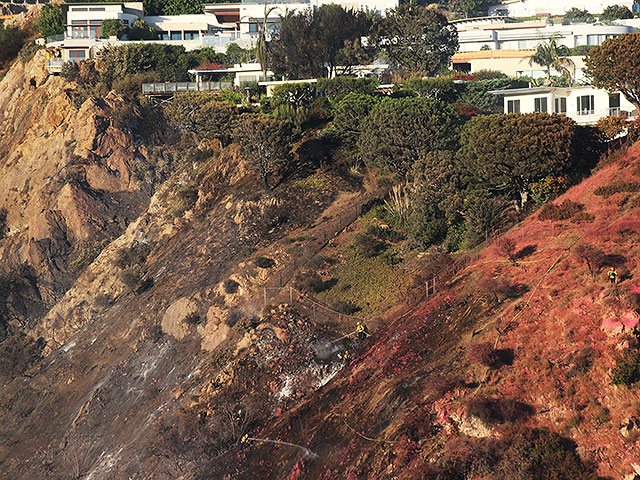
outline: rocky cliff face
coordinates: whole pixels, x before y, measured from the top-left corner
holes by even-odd
[[[263,306],[263,286],[298,260],[301,240],[323,246],[328,233],[320,216],[332,217],[352,208],[361,191],[336,176],[321,190],[293,184],[282,185],[267,195],[232,146],[220,152],[210,151],[206,161],[186,162],[155,190],[156,175],[135,175],[157,162],[135,128],[117,128],[113,113],[123,100],[111,94],[102,100],[88,100],[76,109],[71,99],[74,86],[57,77],[46,77],[41,55],[24,67],[18,64],[4,77],[0,99],[2,160],[0,205],[7,209],[8,234],[0,242],[1,266],[16,283],[19,267],[32,273],[29,284],[14,285],[8,298],[12,333],[19,329],[40,340],[44,358],[12,377],[0,379],[0,478],[178,478],[238,440],[237,417],[245,423],[265,420],[293,399],[317,389],[335,373],[340,359],[316,360],[307,345],[328,330],[292,312],[272,314],[273,319],[253,324]],[[196,411],[222,422],[217,447],[206,446],[205,458],[200,445],[182,448],[194,431],[177,426],[184,410],[188,423]],[[2,348],[13,354],[22,347],[14,334]],[[257,265],[257,255],[270,258],[269,267]],[[258,375],[267,390],[253,386]],[[192,201],[185,206],[183,192],[190,192]],[[292,358],[286,368],[277,361],[281,358]],[[224,385],[224,393],[216,403],[213,398]]]
[[[9,276],[20,267],[29,266],[35,272],[33,296],[40,299],[43,307],[50,307],[69,287],[77,275],[97,254],[106,242],[118,236],[146,207],[153,185],[142,184],[134,176],[131,166],[137,163],[155,163],[131,129],[114,127],[114,111],[123,100],[115,96],[84,102],[80,108],[74,107],[69,92],[73,87],[57,76],[49,76],[44,66],[44,52],[40,52],[26,66],[17,61],[0,84],[0,208],[7,209],[5,238],[0,243],[1,273]],[[33,318],[42,310],[30,308],[23,311],[12,309],[17,321]]]

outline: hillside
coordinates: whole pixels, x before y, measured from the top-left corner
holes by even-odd
[[[438,277],[436,293],[425,299],[423,279],[450,263],[446,254],[402,252],[398,234],[381,220],[389,180],[371,169],[362,174],[328,161],[317,131],[310,129],[294,145],[296,172],[267,190],[237,145],[210,141],[193,146],[158,123],[153,111],[115,93],[78,100],[78,85],[45,74],[41,52],[24,67],[18,61],[0,83],[0,208],[6,209],[6,234],[0,241],[2,310],[0,390],[0,479],[298,479],[627,478],[637,467],[640,409],[636,387],[619,384],[640,379],[640,357],[634,328],[638,322],[640,284],[635,280],[640,229],[640,143],[611,156],[591,176],[502,235],[456,257],[469,259],[455,275]],[[389,239],[384,255],[360,255],[357,245],[367,230]],[[352,334],[361,316],[373,334],[361,340]],[[617,268],[619,284],[610,285],[605,274],[611,265]]]
[[[285,440],[304,446],[319,456],[314,460],[287,446],[256,445],[236,451],[236,457],[227,464],[242,466],[218,470],[215,461],[202,471],[201,479],[212,473],[250,478],[249,472],[259,472],[267,478],[492,478],[592,478],[633,478],[638,469],[638,390],[612,384],[611,371],[623,350],[637,348],[638,299],[637,264],[639,226],[639,144],[627,153],[557,199],[553,205],[575,202],[583,206],[562,221],[540,221],[536,213],[502,236],[515,242],[513,262],[504,254],[503,239],[481,251],[477,258],[443,287],[436,297],[379,329],[364,349],[327,387],[252,436]],[[590,245],[602,252],[592,275],[580,254],[580,245]],[[611,286],[604,272],[612,264],[619,270],[620,284]]]

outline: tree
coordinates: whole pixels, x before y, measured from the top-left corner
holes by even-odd
[[[290,78],[316,78],[324,76],[325,69],[320,58],[316,53],[318,49],[317,40],[318,36],[317,25],[314,21],[314,15],[309,9],[286,15],[281,24],[279,31],[274,34],[271,43],[271,63],[272,69],[276,75],[284,75]]]
[[[271,191],[272,187],[271,179],[274,175],[282,172],[290,157],[291,145],[293,138],[291,126],[288,122],[282,122],[261,114],[246,114],[242,118],[240,123],[236,130],[235,135],[241,147],[241,154],[255,172],[260,176],[267,191]]]
[[[563,24],[576,23],[595,23],[595,18],[586,10],[582,10],[574,7],[567,11],[563,17]]]
[[[357,93],[349,93],[342,98],[336,105],[333,112],[334,116],[333,125],[350,137],[356,137],[360,135],[362,131],[362,123],[379,100],[375,97],[369,95]]]
[[[463,203],[463,195],[466,184],[453,152],[436,150],[427,153],[421,157],[413,164],[410,174],[411,182],[409,188],[409,194],[411,209],[410,218],[411,226],[409,230],[411,238],[423,247],[443,240],[446,235],[449,224],[458,216]]]
[[[619,5],[612,5],[605,9],[599,19],[603,22],[608,23],[614,20],[621,19],[631,19],[634,15],[628,7]]]
[[[457,147],[458,135],[461,119],[453,107],[436,100],[424,98],[402,98],[400,99],[386,99],[374,106],[362,127],[362,132],[358,144],[365,161],[371,165],[385,167],[394,172],[406,176],[414,163],[421,157],[431,150],[452,150]]]
[[[194,14],[198,14],[202,13],[202,0],[165,0],[163,6],[163,11],[164,15],[173,15]]]
[[[119,39],[125,30],[123,21],[119,19],[104,19],[102,21],[100,30],[101,38],[107,38],[111,36],[115,36]]]
[[[459,101],[464,104],[473,106],[485,113],[502,113],[504,109],[502,96],[490,93],[491,91],[527,87],[527,83],[520,80],[505,78],[496,78],[494,79],[481,80],[473,82],[466,82],[457,86],[460,90]]]
[[[64,34],[63,17],[61,9],[58,5],[46,4],[42,7],[37,25],[37,29],[44,38],[56,35]]]
[[[344,62],[350,63],[367,55],[360,43],[360,37],[368,33],[372,20],[363,12],[346,11],[340,5],[322,5],[317,11],[303,11],[287,15],[283,18],[279,31],[274,34],[271,44],[271,59],[274,72],[296,78],[315,78],[334,73],[337,65]]]
[[[128,37],[131,40],[152,40],[157,38],[157,32],[154,27],[151,26],[141,19],[137,19],[132,25],[131,29],[129,30]]]
[[[227,47],[225,55],[226,55],[226,63],[230,65],[241,63],[245,63],[250,61],[256,58],[256,48],[249,49],[245,49],[241,47],[236,43],[230,43]]]
[[[179,130],[194,134],[198,142],[203,139],[218,139],[224,145],[229,143],[233,136],[233,130],[239,117],[238,111],[236,107],[227,103],[219,101],[210,94],[202,93],[187,93],[176,96],[164,112],[171,124]]]
[[[606,40],[603,44],[590,50],[585,59],[585,71],[592,79],[594,86],[605,89],[610,92],[621,92],[640,112],[640,34],[634,33],[632,34],[624,34],[616,38]]]
[[[518,210],[528,202],[532,184],[552,175],[564,175],[575,178],[587,172],[594,164],[582,139],[588,134],[579,129],[574,121],[562,116],[534,113],[536,114],[512,115],[499,114],[475,117],[466,125],[461,134],[461,142],[460,159],[469,177],[479,188],[511,199]]]
[[[367,34],[370,28],[370,21],[364,12],[359,12],[348,11],[336,4],[325,4],[318,9],[315,19],[319,27],[315,30],[319,36],[317,41],[319,50],[318,53],[321,57],[322,61],[328,65],[328,76],[334,76],[336,67],[339,59],[345,60],[349,57],[345,55],[340,55],[345,47],[345,42],[356,42],[356,45],[360,45],[360,37]]]
[[[339,101],[350,93],[357,93],[364,94],[369,96],[373,94],[379,84],[379,80],[374,77],[359,78],[347,76],[340,76],[333,78],[319,78],[316,84],[316,89],[318,93],[325,95],[333,101]]]
[[[476,13],[483,10],[486,15],[486,11],[487,3],[485,0],[456,0],[452,2],[454,10],[463,14],[465,18],[472,17]]]
[[[271,13],[278,8],[277,6],[268,7],[267,0],[265,0],[264,3],[263,19],[256,47],[256,52],[257,58],[261,66],[263,73],[263,78],[266,82],[269,59],[269,44],[267,41],[267,37],[268,29],[274,25],[270,25],[268,20]]]
[[[375,40],[380,48],[385,51],[391,61],[406,70],[431,76],[447,68],[453,55],[458,50],[458,36],[456,28],[448,22],[445,16],[440,13],[419,5],[406,3],[388,12],[386,17],[381,20]]]
[[[24,40],[24,36],[22,31],[15,27],[5,27],[4,22],[0,19],[0,63],[12,60],[15,58],[23,44]]]
[[[535,63],[546,68],[546,84],[551,85],[551,69],[566,72],[569,77],[569,83],[571,84],[575,75],[575,65],[573,61],[567,57],[570,53],[569,48],[563,45],[558,45],[558,36],[554,35],[546,41],[540,43],[536,49],[536,53],[529,58],[529,64],[532,65]]]

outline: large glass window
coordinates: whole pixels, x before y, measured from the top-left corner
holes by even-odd
[[[566,97],[557,97],[559,98],[555,98],[555,113],[560,114],[566,114],[567,110],[567,101]]]
[[[80,61],[85,59],[86,54],[85,50],[69,50],[69,57],[70,61]]]
[[[162,40],[169,40],[169,33],[167,32],[160,32],[159,35],[159,39]]]
[[[197,31],[185,31],[184,34],[184,39],[187,40],[197,40],[199,37],[199,32]]]
[[[547,98],[545,97],[539,97],[534,99],[534,102],[535,112],[539,112],[546,113],[548,112],[547,103]]]
[[[508,113],[520,113],[520,100],[508,100],[507,103],[507,107]]]
[[[608,115],[613,116],[621,115],[620,114],[620,96],[619,92],[614,94],[609,94],[609,108]]]
[[[171,32],[171,40],[182,40],[182,32]]]
[[[594,114],[594,95],[586,95],[584,96],[577,97],[577,111],[578,115],[590,115]]]

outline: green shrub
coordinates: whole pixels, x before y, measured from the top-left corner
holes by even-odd
[[[340,76],[333,78],[319,78],[316,84],[317,92],[323,94],[336,101],[342,100],[346,95],[351,93],[368,95],[372,95],[379,84],[378,78],[359,78],[347,76]]]
[[[143,265],[151,251],[152,247],[149,243],[136,242],[130,247],[124,247],[119,249],[116,253],[116,257],[113,264],[122,269],[129,267]]]
[[[224,291],[228,294],[234,294],[238,291],[239,287],[239,283],[235,281],[232,279],[228,279],[224,281],[223,285]]]
[[[272,103],[276,106],[287,104],[292,106],[295,110],[301,107],[308,107],[316,97],[317,94],[315,85],[310,83],[285,83],[274,88],[272,99]]]
[[[146,23],[143,19],[139,19],[134,22],[129,30],[128,35],[129,40],[153,40],[157,38],[157,32],[155,28]]]
[[[616,385],[623,385],[630,386],[640,381],[640,351],[633,349],[626,349],[623,353],[621,357],[619,357],[615,366],[611,372],[611,376],[612,382]]]
[[[268,268],[272,268],[275,264],[274,260],[270,258],[262,256],[261,256],[254,259],[254,264],[259,267],[264,269]]]
[[[365,233],[361,233],[356,236],[354,240],[354,244],[358,253],[367,258],[371,258],[378,255],[386,248],[386,244],[373,236],[369,234]]]
[[[582,212],[584,208],[583,204],[567,200],[566,200],[558,205],[551,203],[547,203],[542,207],[537,217],[541,220],[545,220],[560,221],[567,220]]]
[[[474,398],[468,402],[467,407],[470,414],[480,419],[487,424],[503,424],[507,422],[511,423],[522,420],[532,415],[536,411],[529,405],[515,400],[503,398]]]
[[[312,271],[299,272],[294,279],[294,284],[296,288],[304,292],[315,293],[319,293],[329,288],[331,282],[325,282],[317,272]]]
[[[413,77],[404,84],[404,89],[414,92],[421,97],[430,98],[448,103],[452,103],[456,101],[459,95],[452,78],[440,77],[424,79],[420,77]]]
[[[594,195],[601,196],[607,198],[617,193],[628,193],[637,192],[640,188],[640,184],[637,182],[626,182],[620,181],[604,186],[597,187],[594,191]]]
[[[44,48],[42,45],[35,44],[35,43],[24,45],[19,52],[18,57],[23,65],[24,65],[32,59],[38,51]]]
[[[123,21],[120,19],[106,19],[102,20],[100,32],[101,34],[101,38],[107,38],[111,36],[115,36],[119,39],[125,31],[125,27]]]
[[[384,241],[395,243],[399,242],[405,239],[405,235],[387,226],[384,227],[379,225],[370,225],[365,231],[366,234],[374,236]]]

